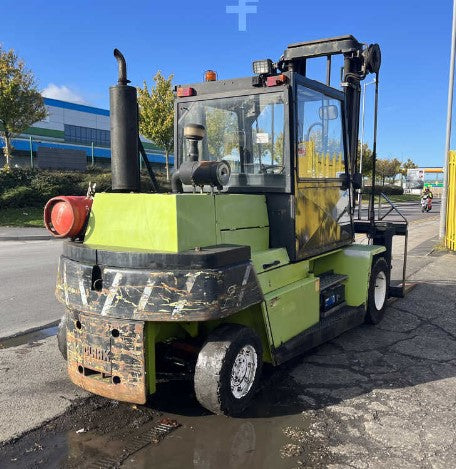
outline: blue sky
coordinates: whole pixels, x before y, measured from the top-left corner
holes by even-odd
[[[443,164],[452,6],[451,0],[397,0],[359,1],[259,0],[251,5],[257,6],[257,13],[247,15],[247,31],[238,31],[238,16],[226,13],[226,5],[236,5],[239,0],[199,0],[185,1],[129,0],[32,1],[2,0],[0,39],[4,48],[14,48],[36,75],[40,89],[46,89],[56,98],[79,100],[99,107],[108,107],[108,86],[116,82],[116,65],[111,51],[117,46],[127,58],[129,77],[136,86],[146,80],[150,82],[157,69],[175,76],[175,83],[201,82],[203,71],[210,68],[216,70],[220,78],[227,78],[251,75],[251,60],[268,57],[277,60],[289,43],[352,33],[361,42],[381,44],[383,58],[380,80],[378,151],[380,157],[412,158],[421,165],[437,166]],[[369,86],[366,101],[366,141],[371,142],[373,86]],[[309,69],[310,78],[323,79],[322,62]]]

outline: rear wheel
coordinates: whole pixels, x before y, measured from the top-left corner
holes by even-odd
[[[201,405],[215,414],[237,415],[243,411],[249,404],[258,386],[262,367],[262,348],[260,339],[254,331],[247,327],[231,324],[224,324],[213,331],[199,353],[195,370],[194,385],[197,398]]]
[[[65,360],[67,360],[67,314],[64,314],[58,326],[57,337],[58,347],[60,352]]]
[[[385,310],[388,291],[389,268],[386,261],[382,256],[374,261],[371,272],[369,284],[368,299],[366,322],[372,324],[378,324],[383,319]]]

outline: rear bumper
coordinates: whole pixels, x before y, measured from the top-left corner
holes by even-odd
[[[145,321],[204,321],[223,318],[264,300],[252,262],[246,258],[246,251],[243,247],[221,246],[206,248],[190,253],[175,254],[110,252],[91,249],[67,243],[60,259],[56,293],[57,299],[66,305],[68,309],[104,317],[112,317]]]
[[[145,365],[144,322],[95,316],[70,311],[67,324],[68,373],[73,383],[90,392],[109,398],[139,404],[145,404],[147,393]]]

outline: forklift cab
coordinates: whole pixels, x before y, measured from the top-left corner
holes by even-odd
[[[185,129],[195,124],[204,127],[205,135],[198,143],[198,161],[225,161],[229,166],[232,173],[220,192],[265,194],[268,209],[271,248],[286,247],[291,261],[297,261],[353,242],[353,232],[350,206],[349,161],[347,156],[348,140],[345,118],[345,96],[343,92],[310,79],[297,72],[287,71],[277,76],[257,75],[253,77],[234,80],[212,81],[178,87],[175,113],[176,169],[187,159],[191,149],[191,141],[185,137]],[[197,185],[192,183],[181,186],[184,192],[196,191]],[[205,190],[213,190],[208,185]]]

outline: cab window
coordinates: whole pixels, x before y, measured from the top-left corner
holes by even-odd
[[[299,179],[317,179],[338,178],[341,173],[345,172],[344,151],[342,132],[342,122],[341,101],[332,98],[298,84],[298,114],[297,125],[298,151],[297,158]]]

